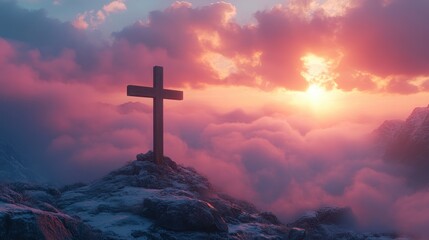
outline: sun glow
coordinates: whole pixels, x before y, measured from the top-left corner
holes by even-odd
[[[330,60],[324,58],[313,54],[307,54],[301,58],[303,65],[303,70],[301,71],[301,75],[308,83],[308,87],[306,91],[307,98],[314,104],[319,103],[323,100],[330,91],[336,88],[335,77],[336,79],[336,74],[332,70],[334,67],[334,61]]]
[[[313,84],[307,88],[306,93],[307,97],[312,101],[314,101],[316,102],[321,100],[326,93],[326,89],[323,88],[323,87]]]

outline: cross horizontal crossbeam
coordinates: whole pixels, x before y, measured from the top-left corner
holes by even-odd
[[[164,99],[179,100],[183,100],[183,93],[184,92],[175,90],[163,89],[162,92],[161,96],[158,96],[156,90],[153,88],[141,86],[132,85],[128,85],[127,88],[127,96],[144,97],[153,98],[157,97],[161,97]]]

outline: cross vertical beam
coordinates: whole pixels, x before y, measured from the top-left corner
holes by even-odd
[[[163,122],[163,100],[166,99],[179,100],[183,100],[183,92],[174,90],[164,89],[163,86],[163,68],[159,66],[154,66],[153,71],[153,88],[140,86],[130,85],[127,86],[127,96],[146,97],[153,98],[153,143],[154,159],[157,164],[161,164],[163,161]]]
[[[163,161],[163,152],[164,154],[163,147],[163,99],[162,95],[163,87],[163,68],[159,66],[155,66],[153,69],[153,83],[155,92],[155,96],[161,96],[159,97],[153,97],[153,103],[154,107],[153,108],[153,145],[155,162],[159,164]]]

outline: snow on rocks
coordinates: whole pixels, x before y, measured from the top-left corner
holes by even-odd
[[[178,196],[172,199],[170,197],[164,198],[149,198],[145,199],[143,204],[142,215],[155,220],[155,224],[166,229],[176,231],[193,231],[216,232],[228,232],[228,226],[217,210],[210,204],[204,201],[183,196]]]
[[[168,158],[164,158],[164,164],[158,165],[154,162],[152,152],[137,155],[136,160],[131,162],[100,179],[89,184],[76,184],[64,187],[59,190],[46,186],[24,183],[0,184],[0,233],[0,239],[98,239],[105,240],[140,239],[229,239],[236,240],[259,239],[282,240],[333,239],[358,240],[365,239],[382,240],[375,235],[366,235],[354,232],[350,227],[354,221],[350,208],[328,208],[319,210],[296,221],[288,226],[281,223],[273,213],[258,211],[254,205],[220,193],[213,189],[208,180],[191,168],[181,166]],[[384,235],[384,240],[394,239]]]
[[[74,218],[68,215],[63,213],[48,203],[38,201],[30,196],[15,191],[14,186],[3,184],[0,187],[0,239],[77,239],[101,239],[101,232],[95,230],[83,223],[78,218]]]
[[[277,237],[284,240],[288,229],[280,224],[277,218],[271,213],[261,213],[252,205],[243,201],[236,200],[226,195],[215,192],[206,178],[198,174],[195,170],[178,165],[169,158],[164,158],[163,165],[158,165],[152,160],[154,154],[150,153],[137,155],[137,160],[130,163],[119,169],[112,172],[105,177],[88,185],[82,186],[63,192],[58,202],[58,206],[68,213],[79,216],[83,221],[100,230],[113,239],[164,239],[170,237],[178,239],[224,239],[230,237],[234,239],[250,239],[248,238],[237,238],[238,233],[252,224],[252,231],[245,236],[259,237],[264,230],[266,236]],[[231,229],[242,229],[239,231],[228,231]],[[239,228],[244,223],[247,227]]]

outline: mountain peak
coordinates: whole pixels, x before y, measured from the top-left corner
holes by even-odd
[[[58,204],[66,212],[79,216],[86,222],[107,234],[114,239],[126,239],[131,236],[160,239],[164,236],[178,237],[182,239],[203,239],[216,237],[220,239],[231,237],[235,234],[244,234],[255,237],[262,236],[275,239],[279,236],[285,236],[288,232],[288,228],[280,223],[276,217],[270,213],[259,212],[252,204],[237,200],[224,194],[219,193],[214,190],[207,179],[199,174],[193,169],[179,165],[165,156],[162,164],[156,164],[153,159],[153,153],[149,152],[145,154],[138,154],[135,160],[112,172],[103,178],[90,184],[63,192]],[[252,226],[253,233],[248,232],[244,228]],[[262,229],[271,229],[265,234]],[[239,228],[230,228],[239,224]]]
[[[19,155],[11,145],[0,140],[0,182],[31,182],[35,180],[38,180],[35,174],[23,164],[20,159]]]
[[[412,112],[408,118],[406,119],[405,126],[407,131],[411,131],[408,133],[411,134],[417,137],[417,136],[421,135],[420,133],[422,129],[423,128],[427,128],[429,125],[429,117],[428,119],[429,113],[429,107],[416,107]]]
[[[117,170],[113,171],[99,181],[105,184],[110,181],[114,181],[122,186],[129,186],[150,189],[157,189],[174,188],[180,190],[188,191],[194,194],[204,195],[212,190],[211,185],[207,179],[196,172],[193,168],[180,166],[168,157],[164,157],[164,161],[160,164],[158,164],[154,161],[153,152],[150,151],[145,154],[141,153],[136,155],[136,160],[129,163]]]

